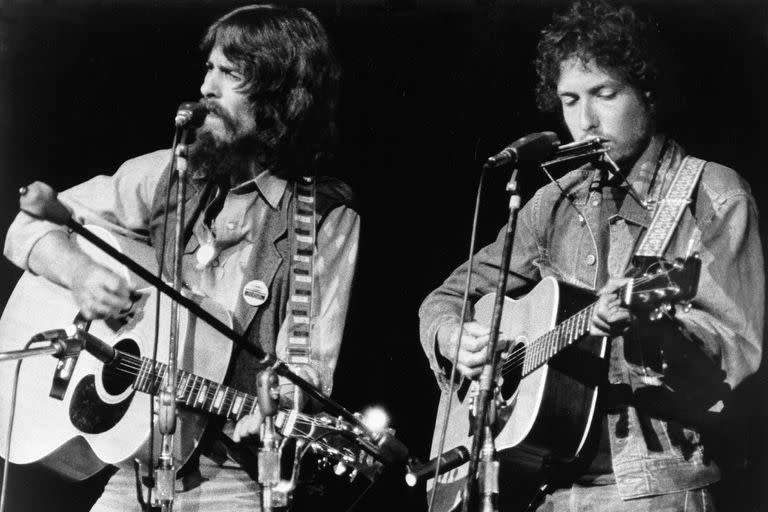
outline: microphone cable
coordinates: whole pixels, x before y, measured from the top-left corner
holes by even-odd
[[[23,359],[19,359],[16,364],[15,369],[11,394],[11,399],[9,417],[8,430],[6,434],[6,442],[3,467],[2,487],[0,490],[0,512],[4,512],[5,510],[7,488],[7,484],[9,469],[10,449],[11,445],[13,428],[15,417],[18,386],[18,382],[20,374],[20,369]],[[28,350],[36,341],[31,340],[24,345],[24,350]]]
[[[469,256],[467,264],[467,273],[463,295],[457,339],[450,361],[452,366],[449,378],[449,387],[447,395],[450,399],[455,390],[457,366],[460,347],[466,315],[470,288],[479,214],[480,201],[487,169],[483,165],[477,188],[469,248]],[[437,461],[433,478],[433,485],[429,502],[428,512],[433,512],[441,466],[441,456],[444,450],[445,440],[453,401],[449,399],[442,422],[438,448],[436,452]],[[471,474],[466,477],[471,479]]]

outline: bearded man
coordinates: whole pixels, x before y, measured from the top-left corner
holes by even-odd
[[[329,156],[335,141],[335,114],[341,71],[323,26],[308,10],[249,5],[226,14],[210,26],[201,43],[208,67],[200,89],[207,114],[189,147],[188,239],[182,262],[182,278],[187,289],[216,300],[233,314],[235,328],[264,350],[283,358],[288,351],[289,268],[291,259],[292,213],[298,196],[294,185],[304,176],[314,176],[319,162]],[[330,395],[346,317],[357,252],[359,225],[350,190],[338,180],[320,177],[315,180],[313,219],[316,231],[312,284],[312,344],[302,374]],[[61,193],[59,197],[79,222],[96,224],[159,248],[172,242],[164,239],[163,214],[168,190],[178,179],[170,176],[171,151],[161,150],[126,161],[113,176],[99,176]],[[109,318],[131,305],[131,291],[124,279],[84,254],[62,228],[20,213],[8,231],[4,254],[17,265],[70,289],[81,312],[89,319]],[[254,413],[224,427],[206,444],[178,481],[175,502],[180,510],[192,509],[230,511],[259,509],[258,485],[237,462],[228,439],[237,442],[257,434],[263,418]],[[138,510],[133,473],[118,471],[92,510]],[[229,386],[254,394],[259,362],[247,351],[235,351]]]

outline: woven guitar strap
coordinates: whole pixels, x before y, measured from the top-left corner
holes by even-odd
[[[661,258],[667,248],[676,227],[687,204],[691,203],[691,196],[704,168],[706,161],[690,156],[686,156],[680,166],[665,196],[657,205],[650,225],[635,255],[636,258],[649,258],[656,259]]]
[[[311,325],[313,298],[313,273],[316,233],[316,185],[314,177],[302,177],[294,182],[294,199],[291,213],[292,225],[290,245],[290,275],[288,309],[288,335],[286,361],[291,365],[309,365],[311,349]]]

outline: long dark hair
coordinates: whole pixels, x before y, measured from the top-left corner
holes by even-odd
[[[241,7],[223,16],[210,26],[200,45],[202,51],[207,54],[216,46],[220,47],[225,57],[236,65],[245,77],[242,89],[251,101],[257,129],[256,140],[260,159],[264,165],[288,176],[294,176],[308,171],[307,167],[332,154],[337,135],[335,115],[338,98],[341,70],[325,30],[315,16],[306,9],[291,9],[265,5]]]

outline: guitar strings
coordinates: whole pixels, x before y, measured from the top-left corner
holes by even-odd
[[[537,368],[543,365],[549,358],[557,353],[563,347],[559,347],[559,343],[564,339],[560,336],[563,332],[565,325],[574,322],[579,325],[580,320],[576,318],[589,312],[588,318],[591,319],[595,303],[581,310],[561,323],[555,328],[540,336],[527,345],[516,348],[505,358],[500,366],[500,372],[502,376],[523,367],[527,353],[545,347],[545,354],[549,351],[546,338],[551,336],[555,336],[556,343],[554,352],[547,356],[542,364],[537,366]],[[644,276],[634,279],[634,285],[642,285],[660,277],[666,276],[669,284],[673,282],[669,277],[670,273],[668,270],[651,276]],[[568,336],[567,346],[582,336],[580,335],[575,338]],[[632,291],[631,296],[637,296],[648,291]]]
[[[528,352],[535,351],[543,346],[548,353],[549,349],[546,345],[548,344],[547,338],[554,335],[556,342],[553,346],[558,350],[559,343],[563,338],[559,337],[563,330],[563,326],[570,322],[575,318],[586,313],[590,313],[586,317],[590,318],[595,305],[591,305],[580,311],[563,322],[553,329],[535,339],[527,345],[514,349],[501,365],[501,370],[502,376],[511,371],[523,366]],[[573,340],[569,340],[566,344],[570,344]]]
[[[515,348],[503,362],[500,367],[501,375],[503,376],[523,366],[527,353],[546,345],[546,337],[555,335],[558,339],[557,334],[563,331],[564,326],[578,317],[588,312],[592,315],[590,310],[594,308],[594,303],[568,318],[557,327],[537,338],[528,345]],[[150,387],[159,386],[163,374],[167,365],[160,363],[155,364],[155,371],[143,371],[144,362],[138,357],[123,353],[118,365],[109,368],[131,375],[138,372],[135,376],[140,379],[144,378],[142,374],[147,374],[153,381]],[[669,271],[651,276],[645,276],[635,279],[635,284],[640,285],[644,284],[663,275],[669,275]],[[632,291],[633,296],[644,292]],[[198,385],[202,386],[205,380],[201,380]],[[193,388],[190,392],[194,391],[194,386],[198,384],[193,381]],[[206,398],[205,402],[211,397],[210,393]],[[575,340],[569,340],[568,344]],[[558,351],[557,348],[552,355]]]
[[[578,317],[587,313],[591,315],[594,303],[568,318],[557,327],[540,336],[528,345],[518,347],[513,350],[500,366],[500,371],[502,376],[520,368],[524,365],[526,354],[546,346],[547,342],[546,338],[554,335],[557,341],[553,355],[559,350],[559,343],[562,339],[558,339],[563,330],[564,326],[575,321],[579,324]],[[150,389],[160,385],[167,364],[155,363],[155,371],[143,369],[145,363],[138,357],[123,353],[121,358],[117,365],[108,368],[117,372],[135,376],[140,379],[152,378]],[[665,275],[669,276],[669,271],[651,276],[645,276],[635,279],[635,284],[641,285]],[[205,383],[205,379],[194,382],[190,394],[195,393],[195,386],[201,387]],[[220,387],[211,393],[210,387],[204,402],[214,398]],[[646,292],[633,291],[633,296]],[[566,344],[569,344],[576,339],[570,339]]]
[[[578,317],[588,313],[587,317],[591,319],[592,310],[596,306],[593,304],[570,317],[553,329],[540,336],[527,345],[515,348],[499,367],[502,376],[523,367],[527,354],[543,348],[543,352],[539,352],[546,354],[544,362],[531,370],[532,371],[544,364],[550,357],[555,355],[561,349],[580,338],[584,333],[579,334],[575,339],[571,336],[563,337],[566,324],[575,322],[578,327],[580,320],[573,320]],[[553,346],[547,338],[554,336],[555,342]],[[565,345],[561,347],[559,343],[565,340],[567,340]],[[632,292],[633,296],[646,292]],[[552,346],[547,347],[548,343]]]
[[[315,451],[320,450],[331,455],[334,455],[348,463],[356,460],[355,453],[357,446],[352,442],[336,431],[338,427],[318,419],[314,416],[299,412],[294,412],[291,431],[284,436],[308,440],[310,445]],[[209,387],[205,394],[204,403],[212,402],[216,395],[224,388],[225,396],[219,410],[229,410],[230,404],[237,397],[225,397],[231,392],[242,393],[225,385],[201,379],[185,390],[185,394],[196,395],[205,383],[218,385]],[[121,364],[114,366],[105,366],[105,377],[117,372],[135,377],[139,376],[136,372],[142,368],[144,362],[134,356],[123,354],[126,364]],[[257,402],[255,397],[244,396],[245,406],[234,416],[239,419],[245,411],[253,412],[254,406]],[[324,436],[316,436],[315,433],[318,428],[332,429],[324,433],[337,435],[334,444],[321,440]],[[151,376],[156,382],[161,379],[167,366],[161,363],[156,363],[156,371]],[[200,396],[195,399],[200,401]]]
[[[340,426],[331,422],[321,420],[312,415],[295,411],[290,413],[293,417],[289,433],[283,432],[283,436],[306,440],[307,444],[304,453],[311,449],[315,453],[332,457],[352,467],[357,471],[365,464],[361,458],[365,452],[359,445],[346,437]],[[129,354],[121,353],[121,358],[115,366],[105,365],[103,377],[106,378],[118,374],[134,377],[133,386],[139,385],[139,378],[148,377],[152,379],[152,388],[159,383],[167,369],[167,365],[155,361],[154,370],[143,369],[149,359],[136,357]],[[211,403],[220,392],[224,389],[224,397],[218,409],[220,415],[222,410],[230,410],[232,404],[240,392],[225,385],[200,378],[182,370],[182,372],[194,377],[191,386],[184,384],[184,394],[191,396],[199,395],[200,389],[205,385],[209,386],[204,395],[203,404]],[[234,416],[238,419],[247,411],[252,413],[257,402],[256,398],[243,393],[244,406]],[[200,396],[196,396],[195,401],[201,401]],[[226,396],[233,392],[235,396]]]
[[[144,364],[149,359],[143,359],[121,352],[122,357],[116,366],[104,366],[106,371],[103,377],[113,377],[113,374],[121,374],[136,377],[135,385],[144,374],[152,379],[151,388],[160,384],[167,367],[164,363],[155,363],[155,371],[143,371]],[[242,407],[240,413],[250,408],[253,412],[252,405],[256,403],[255,397],[250,397],[246,394],[222,384],[216,383],[203,378],[194,379],[191,386],[185,386],[185,394],[197,395],[204,384],[208,384],[203,403],[213,402],[217,394],[224,388],[224,397],[220,409],[229,409],[229,404],[237,398],[236,394],[242,394],[245,402],[250,403],[252,407]],[[302,413],[296,413],[295,424],[302,426],[326,426],[316,420],[313,416]],[[235,396],[227,397],[227,395],[234,392]],[[196,401],[201,399],[197,396]],[[193,374],[186,372],[189,376]]]

